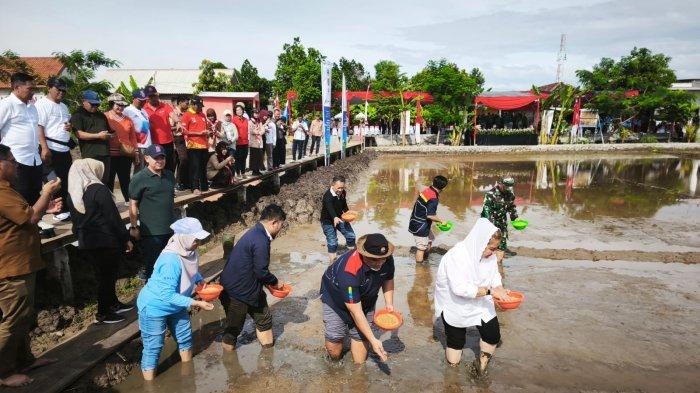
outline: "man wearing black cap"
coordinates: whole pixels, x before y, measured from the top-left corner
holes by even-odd
[[[90,90],[83,91],[83,100],[82,107],[77,110],[72,116],[70,121],[79,140],[80,149],[82,158],[92,158],[102,162],[104,166],[104,172],[102,180],[103,184],[108,184],[111,162],[109,152],[109,141],[112,135],[106,116],[98,110],[101,101],[97,92]]]
[[[71,126],[69,109],[63,102],[67,88],[66,82],[57,77],[50,77],[47,82],[48,91],[46,96],[42,98],[35,104],[38,114],[38,128],[41,148],[43,154],[46,147],[48,156],[43,165],[44,176],[48,179],[59,178],[63,185],[58,195],[65,201],[67,200],[68,180],[68,174],[72,161],[70,149],[75,146],[70,134]],[[70,216],[67,202],[59,214],[54,215],[55,220],[67,220]]]
[[[145,151],[146,168],[135,174],[130,183],[129,188],[130,205],[129,209],[130,225],[130,234],[135,240],[139,241],[144,262],[144,270],[141,274],[142,279],[147,280],[153,271],[153,266],[160,253],[166,245],[173,232],[170,226],[175,220],[174,213],[174,196],[175,179],[172,171],[165,169],[166,153],[162,146],[155,144],[148,147]]]
[[[322,303],[325,335],[325,347],[332,360],[339,360],[342,355],[343,342],[349,333],[351,340],[351,352],[354,362],[360,364],[366,361],[369,346],[383,360],[387,360],[387,355],[380,340],[376,338],[369,321],[373,320],[375,307],[380,287],[384,295],[386,309],[393,311],[394,274],[393,245],[380,233],[361,236],[357,242],[357,249],[348,251],[337,259],[324,273],[320,290]]]

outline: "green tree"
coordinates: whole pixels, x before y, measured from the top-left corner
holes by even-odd
[[[346,86],[348,91],[359,91],[366,90],[370,81],[370,77],[369,72],[365,71],[364,66],[360,62],[353,59],[346,59],[345,57],[341,57],[338,62],[333,64],[332,77],[334,90],[340,91],[342,88],[342,75],[344,74],[346,78]]]
[[[69,53],[58,52],[54,52],[53,56],[60,60],[65,66],[67,76],[62,77],[68,86],[67,92],[64,101],[72,111],[76,109],[82,104],[82,92],[86,90],[92,90],[98,93],[103,99],[107,97],[113,87],[107,80],[95,81],[96,70],[101,67],[119,67],[120,62],[106,56],[103,51],[93,50],[84,52],[80,50],[74,50]]]
[[[272,94],[272,82],[264,78],[259,76],[258,69],[247,59],[245,59],[232,85],[233,90],[238,91],[245,91],[258,92],[260,95],[260,101],[262,105],[266,105],[270,102],[270,98]]]
[[[624,56],[618,61],[608,58],[604,58],[590,70],[577,70],[576,75],[580,80],[583,90],[596,93],[586,106],[598,110],[602,116],[609,116],[620,119],[634,117],[641,121],[641,131],[648,131],[657,110],[665,106],[667,112],[680,113],[684,112],[681,107],[687,106],[691,97],[671,93],[670,86],[676,79],[676,75],[669,65],[671,58],[661,53],[654,54],[649,49],[635,47],[628,56]],[[625,91],[635,90],[639,91],[639,95],[631,97],[625,97]]]
[[[301,43],[299,38],[296,36],[291,44],[284,44],[282,53],[278,56],[278,61],[277,68],[275,73],[274,90],[279,93],[281,97],[285,97],[287,92],[294,91],[297,93],[297,99],[293,102],[294,113],[305,113],[320,105],[321,95],[320,81],[321,77],[321,61],[326,58],[315,48],[305,48]]]
[[[405,74],[400,71],[400,65],[390,60],[382,60],[375,64],[375,76],[372,81],[372,89],[375,91],[381,91],[398,92],[402,90],[405,90],[408,80]]]
[[[432,121],[444,126],[451,125],[458,125],[464,121],[464,111],[470,107],[475,96],[483,91],[484,78],[479,69],[475,68],[469,73],[443,58],[439,60],[430,60],[425,67],[412,78],[412,86],[416,89],[430,93],[434,98],[430,111]]]
[[[232,81],[232,77],[220,72],[216,72],[216,70],[221,69],[222,63],[218,62],[213,62],[205,58],[201,63],[199,68],[201,71],[197,82],[193,84],[194,90],[194,94],[198,94],[203,91],[218,92],[233,91]]]
[[[12,74],[16,72],[23,72],[28,74],[32,74],[34,72],[28,64],[24,61],[14,52],[10,50],[6,50],[6,51],[0,54],[0,82],[9,82]]]

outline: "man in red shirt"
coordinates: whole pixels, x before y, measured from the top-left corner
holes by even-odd
[[[149,100],[144,106],[144,110],[149,115],[150,130],[153,144],[159,144],[166,150],[166,169],[175,172],[174,149],[174,140],[172,127],[170,122],[170,118],[173,108],[169,105],[160,101],[158,93],[155,87],[151,85],[147,85],[144,89],[144,91]]]

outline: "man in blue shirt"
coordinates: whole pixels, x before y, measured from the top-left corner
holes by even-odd
[[[260,220],[255,226],[245,233],[235,245],[227,261],[221,276],[221,284],[225,287],[219,298],[226,313],[227,326],[222,341],[222,345],[225,350],[231,351],[235,349],[238,336],[241,332],[247,315],[251,316],[255,322],[257,338],[263,347],[269,347],[273,346],[272,320],[263,287],[269,285],[282,290],[284,285],[274,274],[269,271],[270,253],[270,246],[271,242],[281,230],[286,219],[286,214],[279,205],[271,204],[262,211]]]
[[[448,181],[444,176],[438,175],[433,180],[431,186],[425,189],[419,194],[410,217],[408,231],[413,234],[417,249],[415,256],[417,263],[422,263],[424,259],[425,253],[431,249],[434,238],[431,228],[433,222],[441,223],[445,221],[437,216],[437,209],[439,202],[438,194],[447,186]]]
[[[383,360],[387,360],[387,355],[380,340],[375,337],[369,322],[373,317],[379,289],[383,291],[386,308],[393,312],[394,273],[393,246],[382,234],[370,234],[358,238],[356,250],[351,250],[340,256],[324,273],[320,290],[322,303],[325,335],[325,347],[332,360],[339,360],[342,355],[343,342],[349,333],[351,340],[351,354],[355,363],[360,364],[366,362],[369,346]]]

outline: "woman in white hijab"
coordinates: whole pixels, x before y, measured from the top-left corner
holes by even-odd
[[[480,334],[480,354],[474,362],[473,371],[478,375],[483,374],[486,369],[500,339],[500,330],[495,310],[493,298],[509,300],[507,292],[503,287],[498,268],[497,261],[503,258],[503,252],[498,250],[501,233],[491,222],[484,218],[479,218],[475,225],[465,239],[457,244],[442,257],[438,270],[435,286],[434,306],[436,318],[441,317],[445,328],[446,342],[446,359],[450,365],[455,366],[460,362],[462,351],[466,341],[466,327],[476,326]]]
[[[187,362],[192,360],[192,337],[191,324],[187,308],[196,307],[206,310],[213,310],[213,304],[203,301],[196,301],[191,298],[195,285],[204,283],[204,279],[198,271],[199,257],[197,250],[200,241],[206,239],[210,234],[202,228],[201,223],[196,218],[186,217],[171,224],[174,234],[156,261],[153,273],[139,295],[137,301],[139,316],[139,324],[143,345],[141,368],[145,380],[153,380],[164,340],[167,327],[177,342],[181,360]]]

